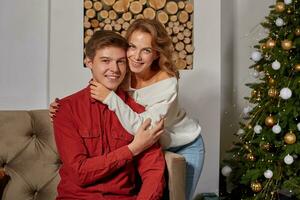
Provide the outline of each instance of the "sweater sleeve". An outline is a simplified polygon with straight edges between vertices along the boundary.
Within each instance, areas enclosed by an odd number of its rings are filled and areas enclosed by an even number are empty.
[[[178,94],[175,87],[170,89],[162,91],[163,90],[157,91],[153,91],[153,100],[151,105],[145,105],[145,111],[141,113],[138,113],[131,109],[116,93],[112,91],[105,99],[103,103],[107,105],[110,110],[114,112],[117,116],[123,127],[130,133],[134,135],[143,122],[148,118],[150,118],[153,126],[155,126],[155,122],[158,122],[162,118],[166,116],[168,112],[172,107],[176,99]]]
[[[54,129],[55,139],[58,151],[63,164],[73,172],[69,173],[72,174],[72,179],[74,183],[80,186],[85,186],[105,178],[128,163],[132,161],[133,157],[131,152],[127,146],[121,147],[107,154],[98,156],[90,157],[81,136],[80,135],[72,118],[72,110],[70,106],[66,103],[60,103],[60,109],[57,113],[54,119]]]

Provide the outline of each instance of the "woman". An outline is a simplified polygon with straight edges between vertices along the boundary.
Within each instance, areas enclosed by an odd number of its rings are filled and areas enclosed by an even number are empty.
[[[186,200],[192,199],[194,193],[201,173],[204,159],[204,146],[202,138],[200,134],[201,128],[197,122],[188,117],[183,109],[181,109],[178,103],[178,79],[179,75],[177,70],[172,63],[172,43],[164,27],[157,20],[140,19],[133,22],[128,29],[126,37],[129,44],[127,55],[129,66],[131,73],[129,80],[130,87],[128,91],[135,101],[145,107],[145,112],[139,114],[130,109],[115,93],[94,80],[90,82],[91,86],[91,96],[96,99],[108,105],[109,109],[115,112],[124,128],[130,133],[135,133],[138,127],[142,124],[145,119],[150,118],[153,124],[163,118],[165,118],[165,133],[161,136],[160,141],[161,145],[167,150],[181,155],[185,157],[187,164],[186,187]],[[56,104],[52,103],[51,112],[55,111]]]

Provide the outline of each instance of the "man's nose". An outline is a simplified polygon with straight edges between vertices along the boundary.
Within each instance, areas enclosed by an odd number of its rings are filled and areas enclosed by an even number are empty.
[[[110,66],[111,71],[115,72],[119,72],[119,65],[117,61],[116,61],[112,62],[111,68]]]

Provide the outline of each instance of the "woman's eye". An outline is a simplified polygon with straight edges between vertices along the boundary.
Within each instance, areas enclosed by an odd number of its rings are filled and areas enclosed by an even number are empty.
[[[144,52],[150,54],[148,53],[152,53],[153,52],[149,49],[144,49]]]

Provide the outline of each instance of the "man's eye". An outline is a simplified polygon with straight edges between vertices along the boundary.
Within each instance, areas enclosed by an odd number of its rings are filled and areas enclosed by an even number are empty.
[[[125,65],[126,64],[126,60],[121,60],[117,62],[119,63],[117,64]]]
[[[102,60],[103,63],[108,64],[110,61],[111,60]]]

